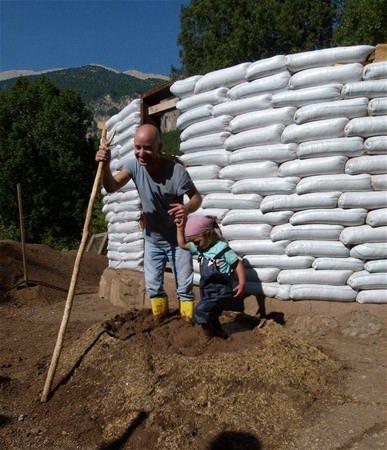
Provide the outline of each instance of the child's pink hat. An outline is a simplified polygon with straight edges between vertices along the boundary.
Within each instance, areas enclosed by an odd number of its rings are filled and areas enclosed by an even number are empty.
[[[204,232],[213,230],[215,225],[216,217],[212,216],[191,215],[188,219],[185,228],[185,236],[195,236],[204,233]]]

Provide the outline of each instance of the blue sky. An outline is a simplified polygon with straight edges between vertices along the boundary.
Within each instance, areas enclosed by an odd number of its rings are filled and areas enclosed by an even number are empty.
[[[179,14],[181,5],[188,4],[190,0],[0,0],[0,71],[19,69],[38,70],[59,67],[72,67],[92,63],[103,64],[121,71],[132,69],[169,75],[171,65],[179,65],[177,38],[180,30]]]

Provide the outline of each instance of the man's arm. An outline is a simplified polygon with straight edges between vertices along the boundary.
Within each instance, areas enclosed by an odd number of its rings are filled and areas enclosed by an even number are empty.
[[[126,184],[133,177],[130,173],[125,170],[122,170],[117,174],[114,177],[111,172],[109,163],[111,158],[110,153],[109,145],[105,143],[101,143],[95,158],[97,162],[103,161],[102,183],[107,192],[115,192]]]
[[[178,203],[173,203],[170,205],[171,207],[168,212],[169,214],[174,216],[176,221],[182,220],[182,219],[186,218],[188,214],[190,214],[195,211],[199,208],[202,202],[202,198],[200,194],[194,186],[186,193],[190,199],[185,205]]]

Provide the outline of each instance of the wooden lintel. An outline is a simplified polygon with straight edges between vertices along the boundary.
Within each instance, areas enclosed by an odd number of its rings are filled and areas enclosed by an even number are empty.
[[[375,55],[374,62],[378,62],[387,61],[387,44],[378,44],[376,47],[375,51]]]
[[[176,104],[179,100],[176,98],[171,98],[171,99],[163,101],[158,104],[154,105],[148,107],[148,115],[158,114],[159,113],[164,112],[171,109],[174,109]]]

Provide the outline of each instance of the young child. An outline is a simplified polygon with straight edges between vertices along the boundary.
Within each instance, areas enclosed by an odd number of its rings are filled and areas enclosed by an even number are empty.
[[[220,231],[214,217],[194,215],[188,218],[187,222],[182,221],[177,224],[177,240],[180,247],[189,251],[193,254],[198,256],[200,267],[200,290],[201,298],[195,309],[194,319],[197,324],[201,325],[207,335],[218,336],[224,338],[228,337],[220,325],[219,317],[224,309],[235,309],[236,299],[244,294],[246,282],[245,270],[241,260],[225,241],[220,238]],[[237,283],[234,276],[234,273],[237,277]]]

